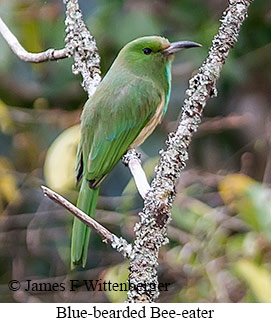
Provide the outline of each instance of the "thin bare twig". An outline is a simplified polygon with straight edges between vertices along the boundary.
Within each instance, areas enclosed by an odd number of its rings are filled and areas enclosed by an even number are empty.
[[[65,39],[66,47],[60,50],[50,49],[40,53],[31,53],[26,51],[1,18],[0,19],[0,32],[14,53],[22,60],[26,62],[38,63],[66,58],[71,56],[74,58],[73,71],[74,74],[81,74],[83,78],[82,86],[88,93],[89,97],[94,93],[101,79],[100,74],[100,59],[94,37],[90,33],[84,23],[81,11],[77,0],[63,0],[67,7],[66,14],[66,18],[65,23],[67,27],[66,30],[67,35]],[[150,187],[147,181],[146,176],[141,166],[140,160],[135,156],[127,161],[127,165],[135,179],[139,192],[143,199]]]
[[[7,26],[1,18],[0,19],[0,32],[14,53],[22,60],[26,62],[38,63],[46,61],[50,61],[55,60],[66,58],[68,57],[68,50],[65,48],[58,50],[53,49],[49,49],[43,52],[39,53],[30,53],[25,50],[14,35]]]
[[[146,195],[150,188],[146,175],[141,165],[140,154],[135,149],[131,149],[127,151],[127,153],[122,157],[122,161],[126,167],[127,166],[128,166],[134,178],[136,186],[140,195],[144,199]]]
[[[104,227],[99,223],[68,201],[63,197],[57,193],[45,186],[41,186],[43,193],[52,200],[61,205],[82,221],[85,224],[92,229],[101,236],[104,242],[108,243],[115,249],[122,254],[127,258],[130,258],[132,253],[132,248],[130,244],[124,239],[118,237],[112,233]]]
[[[167,151],[160,151],[161,159],[155,170],[155,177],[149,189],[140,189],[140,194],[145,197],[143,210],[140,214],[140,221],[135,227],[136,236],[133,247],[123,239],[115,236],[96,221],[90,218],[62,197],[47,188],[43,187],[44,193],[49,197],[61,204],[102,236],[104,240],[108,242],[130,260],[130,270],[129,283],[133,286],[143,286],[147,288],[133,289],[128,292],[128,302],[152,302],[159,296],[157,271],[158,261],[158,254],[160,247],[168,242],[166,230],[171,218],[170,212],[175,195],[176,182],[188,159],[188,148],[192,139],[192,135],[196,132],[201,121],[204,106],[209,98],[216,95],[215,85],[230,49],[237,40],[241,26],[247,15],[248,7],[254,0],[229,0],[229,5],[222,18],[219,32],[215,37],[207,58],[197,73],[190,81],[179,124],[176,132],[169,134],[167,142]],[[95,40],[88,30],[83,21],[82,14],[79,8],[78,0],[62,0],[66,6],[66,46],[63,50],[66,56],[74,56],[73,74],[81,73],[83,78],[82,86],[87,91],[89,96],[93,94],[100,81],[100,59],[98,54]],[[21,58],[26,61],[24,49],[12,34],[12,40],[9,44],[13,51],[18,51],[18,47],[23,54]],[[138,163],[127,162],[134,176],[139,173],[133,169],[138,169]],[[45,54],[45,61],[55,57],[51,52]],[[14,37],[18,44],[14,46]],[[145,183],[145,188],[149,185]]]

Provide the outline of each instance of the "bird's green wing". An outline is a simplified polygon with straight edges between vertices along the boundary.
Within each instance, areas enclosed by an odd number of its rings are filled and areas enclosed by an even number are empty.
[[[99,88],[100,93],[95,94],[94,100],[87,103],[90,105],[85,107],[82,117],[82,137],[80,145],[81,147],[81,163],[84,176],[90,181],[93,187],[97,185],[111,170],[133,142],[138,135],[148,122],[153,116],[157,108],[161,103],[163,94],[152,82],[137,78],[122,84],[121,82],[112,88],[104,86]],[[77,169],[80,169],[80,162],[77,162]],[[107,91],[103,94],[101,90]],[[80,161],[80,151],[78,158]]]

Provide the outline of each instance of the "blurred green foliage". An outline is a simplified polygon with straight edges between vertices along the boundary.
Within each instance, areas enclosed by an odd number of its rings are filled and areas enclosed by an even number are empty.
[[[257,0],[251,6],[236,46],[228,58],[218,84],[218,97],[209,101],[205,109],[203,122],[191,145],[188,166],[181,176],[172,213],[173,219],[168,230],[169,244],[163,247],[160,254],[159,280],[170,284],[168,291],[162,292],[159,301],[164,302],[270,302],[271,239],[271,138],[271,115],[270,111],[271,89],[271,5],[267,1]],[[122,302],[125,298],[124,292],[87,292],[82,283],[76,291],[27,292],[23,290],[16,292],[8,291],[8,280],[16,279],[24,283],[28,278],[40,282],[66,282],[70,279],[96,279],[124,282],[127,278],[127,263],[96,235],[92,233],[87,266],[74,272],[69,272],[69,254],[72,217],[61,208],[42,196],[39,186],[46,181],[72,201],[76,201],[77,189],[74,185],[72,168],[78,138],[73,128],[63,131],[78,124],[81,109],[87,97],[80,85],[81,79],[71,73],[72,59],[35,65],[19,61],[0,36],[0,302]],[[207,0],[110,0],[82,1],[80,3],[86,21],[97,42],[102,59],[101,66],[104,75],[122,45],[139,36],[154,34],[163,35],[173,41],[187,39],[201,43],[202,49],[183,52],[176,57],[173,67],[173,85],[169,109],[162,124],[141,147],[144,165],[148,178],[152,178],[155,164],[168,132],[175,129],[188,79],[200,65],[206,56],[213,37],[217,31],[221,14],[227,5],[227,1]],[[63,3],[59,0],[1,0],[0,15],[27,50],[36,52],[51,48],[63,48],[65,35]],[[133,241],[133,227],[142,204],[128,170],[120,163],[107,178],[102,187],[96,215],[98,220],[115,233]]]

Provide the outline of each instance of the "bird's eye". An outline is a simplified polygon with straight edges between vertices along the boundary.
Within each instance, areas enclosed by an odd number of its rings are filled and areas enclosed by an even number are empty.
[[[143,52],[145,55],[150,55],[152,52],[153,51],[149,48],[145,48],[144,47]]]

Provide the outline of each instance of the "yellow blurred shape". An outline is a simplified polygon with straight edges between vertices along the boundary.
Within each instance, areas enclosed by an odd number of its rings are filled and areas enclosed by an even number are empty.
[[[253,184],[257,182],[253,180],[253,179],[246,175],[242,174],[230,174],[232,175],[227,175],[219,184],[218,188],[221,196],[225,204],[228,205],[233,208],[236,208],[236,204],[245,193],[252,183]]]
[[[12,129],[13,124],[9,113],[7,105],[1,100],[0,101],[0,130],[4,133],[6,134],[10,134]]]
[[[76,125],[67,129],[60,134],[54,141],[49,148],[47,152],[45,161],[44,166],[44,175],[46,183],[51,189],[61,192],[74,188],[76,183],[75,176],[75,168],[77,148],[79,142],[80,136],[80,126]]]
[[[252,262],[244,259],[237,261],[237,269],[240,274],[246,281],[249,286],[254,293],[259,302],[267,303],[271,301],[271,276],[269,272],[265,268],[257,266]]]
[[[112,304],[113,303],[123,303],[127,298],[127,292],[129,289],[129,287],[127,282],[128,278],[128,269],[129,265],[128,262],[124,262],[115,266],[110,267],[103,278],[103,281],[107,282],[111,282],[112,286],[115,282],[115,291],[111,289],[111,291],[107,290],[105,293]]]
[[[3,209],[3,204],[5,201],[9,203],[13,201],[14,202],[19,202],[21,196],[17,188],[15,177],[9,172],[14,169],[13,168],[7,158],[1,157],[0,158],[0,211],[4,210]]]
[[[40,97],[41,98],[37,98],[34,102],[33,105],[34,109],[41,110],[43,110],[48,109],[49,105],[48,100],[46,98]]]

